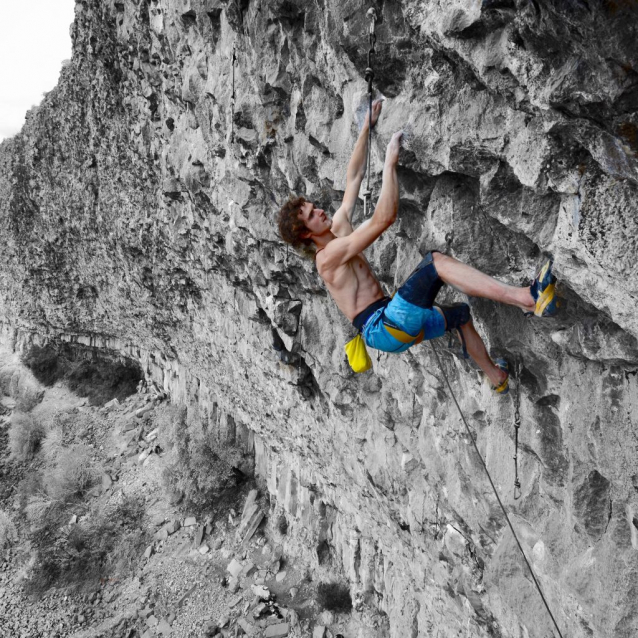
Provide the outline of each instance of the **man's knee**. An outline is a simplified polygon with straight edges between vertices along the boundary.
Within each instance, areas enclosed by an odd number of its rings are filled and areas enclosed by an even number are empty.
[[[447,262],[450,261],[451,258],[447,255],[438,251],[431,251],[432,258],[432,262],[437,271],[440,275],[442,269],[444,270]]]
[[[457,329],[459,329],[471,321],[471,313],[469,305],[464,303],[460,303],[452,306],[441,306],[441,310],[444,316],[446,324],[446,331],[451,331]]]

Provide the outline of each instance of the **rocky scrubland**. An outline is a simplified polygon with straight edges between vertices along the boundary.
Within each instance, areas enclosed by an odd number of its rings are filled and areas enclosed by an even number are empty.
[[[288,520],[276,503],[250,487],[255,483],[235,470],[241,452],[231,446],[214,446],[195,414],[162,402],[162,396],[143,383],[121,400],[115,397],[97,406],[69,391],[67,383],[59,382],[42,386],[16,356],[3,351],[0,355],[1,404],[0,431],[8,442],[0,459],[3,488],[0,498],[0,635],[27,638],[151,636],[201,637],[248,635],[275,638],[302,636],[339,636],[339,630],[357,625],[349,616],[353,605],[348,585],[337,579],[339,569],[335,564],[318,571],[300,557],[289,557],[284,551]],[[215,451],[228,455],[234,451],[234,467],[216,456]],[[198,444],[188,456],[189,436],[194,437],[199,425]],[[35,348],[25,361],[42,360],[42,352]],[[105,372],[109,364],[93,361],[94,366]],[[36,396],[27,405],[23,399]]]
[[[225,597],[201,586],[219,566],[220,578],[234,558],[244,571],[250,560],[267,587],[277,553],[317,572],[326,583],[334,573],[349,590],[353,607],[332,619],[345,638],[488,636],[546,637],[554,631],[461,422],[432,349],[425,343],[400,356],[374,355],[374,371],[355,376],[344,361],[343,345],[354,332],[329,299],[311,264],[284,246],[276,235],[275,212],[291,193],[304,194],[326,208],[338,207],[366,93],[367,5],[346,1],[216,0],[76,1],[72,61],[62,69],[58,86],[28,115],[23,131],[0,146],[0,317],[3,348],[17,356],[52,347],[70,361],[53,375],[87,399],[64,399],[102,419],[97,426],[76,422],[64,445],[89,445],[81,438],[93,432],[121,439],[119,478],[105,492],[84,498],[107,499],[129,480],[132,505],[121,518],[154,515],[148,499],[169,499],[165,522],[196,520],[161,540],[175,558],[152,578],[137,563],[119,587],[117,609],[133,609],[126,632],[184,631],[167,583],[181,596],[192,585],[201,597],[183,599],[203,633],[206,608]],[[386,98],[372,144],[372,187],[378,193],[384,147],[395,129],[408,132],[400,160],[401,203],[398,222],[367,252],[388,292],[393,292],[429,248],[443,250],[511,284],[527,284],[545,255],[553,255],[562,307],[555,320],[525,319],[518,310],[470,298],[474,321],[493,355],[506,355],[517,371],[516,393],[497,399],[477,371],[441,342],[436,350],[563,635],[624,638],[636,635],[638,551],[637,375],[638,8],[634,2],[458,1],[377,2],[375,91]],[[51,429],[35,416],[44,404],[39,389],[1,410],[24,414],[12,440],[5,425],[2,440],[15,463],[56,467],[46,455]],[[246,621],[255,598],[245,573],[235,594],[245,622],[221,629],[272,636],[277,623],[305,637],[325,624],[282,597],[282,609]],[[142,391],[101,413],[104,393],[87,394],[89,387],[114,389],[112,377],[76,365],[88,353],[137,368]],[[198,469],[203,462],[236,499],[221,547],[190,551],[206,521],[205,507],[223,500]],[[234,536],[247,495],[252,480],[268,520],[245,548]],[[12,522],[3,536],[25,547],[22,558],[7,554],[3,598],[23,595],[13,572],[39,549],[26,547],[29,525]],[[108,604],[76,600],[67,618],[91,631],[117,615]],[[169,414],[176,444],[159,454],[147,440],[160,413]],[[17,483],[3,474],[3,512],[12,520],[21,509]],[[521,496],[513,499],[515,398],[519,396],[521,421],[518,456]],[[37,609],[59,609],[65,589],[55,586]],[[150,521],[131,526],[155,536],[159,527]],[[13,623],[25,620],[11,603]],[[89,604],[103,619],[88,618]],[[162,562],[159,550],[144,560]],[[448,289],[443,299],[461,299]]]

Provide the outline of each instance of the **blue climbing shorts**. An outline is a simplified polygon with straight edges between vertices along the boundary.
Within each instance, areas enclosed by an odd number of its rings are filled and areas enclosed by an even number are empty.
[[[375,302],[354,318],[353,325],[362,332],[366,344],[375,349],[387,352],[399,353],[405,351],[414,344],[419,334],[423,330],[425,340],[436,338],[444,334],[446,327],[444,316],[433,306],[436,296],[444,283],[439,277],[433,262],[432,252],[429,252],[405,282],[397,291],[392,299],[386,298]],[[402,331],[408,335],[414,336],[414,340],[404,343],[395,337],[387,330],[386,326]]]

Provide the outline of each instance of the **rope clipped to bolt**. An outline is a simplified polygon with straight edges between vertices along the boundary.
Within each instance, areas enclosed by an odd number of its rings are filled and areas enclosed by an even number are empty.
[[[369,208],[371,208],[371,193],[370,184],[371,162],[372,124],[372,114],[373,92],[372,86],[374,77],[374,72],[372,66],[372,57],[376,53],[375,46],[376,40],[375,27],[377,19],[377,14],[375,8],[370,8],[367,13],[367,17],[370,19],[369,38],[369,48],[367,56],[367,66],[364,77],[368,85],[368,122],[369,126],[366,162],[366,171],[367,173],[366,186],[363,196],[364,202],[364,219],[367,218]]]
[[[441,361],[436,347],[432,340],[430,343],[439,367],[455,404],[471,440],[476,453],[480,460],[499,505],[526,564],[528,568],[533,581],[537,589],[547,611],[560,638],[564,638],[547,602],[530,563],[527,558],[520,542],[511,522],[508,514],[501,500],[498,492],[489,472],[486,464],[477,446],[475,438],[459,405]]]

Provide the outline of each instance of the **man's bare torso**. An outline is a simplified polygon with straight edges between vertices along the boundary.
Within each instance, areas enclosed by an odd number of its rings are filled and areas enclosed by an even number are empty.
[[[343,314],[351,321],[363,310],[372,303],[384,297],[383,291],[379,282],[362,253],[357,255],[344,264],[334,269],[323,268],[322,251],[319,251],[316,258],[317,269],[333,299]]]

